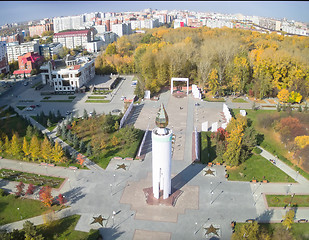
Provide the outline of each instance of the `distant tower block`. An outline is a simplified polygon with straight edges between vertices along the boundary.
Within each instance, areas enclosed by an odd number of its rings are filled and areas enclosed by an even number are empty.
[[[160,190],[163,190],[163,199],[167,199],[171,193],[171,168],[172,146],[172,131],[166,127],[168,124],[168,117],[163,105],[162,103],[156,117],[156,125],[157,127],[153,129],[152,134],[152,170],[153,186],[153,190],[154,198],[159,199],[160,197]]]

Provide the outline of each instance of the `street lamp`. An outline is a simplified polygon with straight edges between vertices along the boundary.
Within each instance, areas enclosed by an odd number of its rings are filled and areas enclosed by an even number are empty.
[[[114,181],[114,186],[115,184],[115,177],[116,175],[114,173],[113,177]]]
[[[110,188],[111,194],[112,196],[112,184],[110,184]]]
[[[214,202],[212,201],[214,192],[212,190],[211,193],[211,204]]]
[[[22,218],[22,216],[19,210],[21,209],[17,208],[18,211],[20,215],[21,220]]]
[[[195,229],[194,234],[198,233],[197,232],[197,222],[195,222]]]

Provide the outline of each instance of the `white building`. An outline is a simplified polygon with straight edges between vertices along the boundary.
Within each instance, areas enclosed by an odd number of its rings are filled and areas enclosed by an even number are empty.
[[[120,37],[124,35],[128,35],[132,33],[131,24],[132,23],[123,23],[119,24],[113,24],[112,27],[111,31],[115,33],[118,37]]]
[[[141,21],[139,20],[132,20],[130,21],[132,30],[139,29],[141,28]]]
[[[58,42],[62,44],[64,46],[68,48],[75,48],[79,46],[81,46],[84,48],[86,48],[87,43],[93,41],[93,35],[92,31],[88,30],[81,30],[77,31],[71,31],[58,33],[54,34],[53,39],[53,43]]]
[[[19,44],[15,42],[16,43],[8,43],[7,48],[7,52],[8,60],[9,62],[14,61],[18,61],[18,56],[20,56],[26,53],[31,52],[35,52],[39,53],[39,42],[40,41],[36,40],[35,41],[23,43]]]
[[[100,51],[101,48],[104,44],[105,43],[101,40],[96,40],[98,41],[94,41],[86,43],[86,50],[89,52],[96,52]]]
[[[82,15],[79,15],[75,16],[59,17],[53,18],[54,30],[54,32],[57,33],[60,31],[71,29],[84,29],[84,16]]]
[[[233,28],[233,23],[229,21],[225,20],[217,19],[207,19],[205,25],[210,28],[220,28],[224,27]]]
[[[157,19],[144,19],[146,20],[142,20],[141,23],[141,28],[145,28],[150,29],[154,28],[159,27],[159,20]]]
[[[94,60],[91,60],[86,57],[78,58],[76,59],[68,54],[64,63],[62,60],[58,61],[50,61],[46,64],[40,67],[41,71],[42,81],[43,84],[48,84],[54,87],[54,92],[73,92],[77,91],[89,81],[95,77],[95,71]]]
[[[0,43],[0,75],[1,73],[5,73],[9,72],[9,67],[7,55],[7,49],[6,42],[2,41]]]
[[[115,33],[113,32],[106,32],[102,34],[98,34],[95,36],[95,40],[101,40],[103,43],[103,45],[107,45],[117,40],[117,37]]]

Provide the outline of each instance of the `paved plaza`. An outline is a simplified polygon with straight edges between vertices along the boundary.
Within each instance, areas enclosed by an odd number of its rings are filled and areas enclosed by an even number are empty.
[[[175,206],[155,205],[147,205],[143,189],[152,186],[151,177],[152,156],[151,147],[151,138],[149,133],[146,142],[147,150],[143,161],[118,159],[113,159],[105,170],[93,165],[88,165],[90,170],[73,170],[68,168],[39,166],[38,164],[1,159],[1,168],[7,168],[48,175],[64,177],[66,181],[61,188],[53,190],[53,195],[64,194],[70,208],[57,213],[58,218],[79,213],[81,217],[75,229],[81,231],[88,231],[92,228],[99,229],[105,239],[135,239],[170,239],[174,240],[185,239],[206,239],[204,226],[212,225],[220,229],[220,239],[230,239],[232,232],[230,221],[244,222],[248,219],[257,219],[261,222],[279,222],[287,210],[266,208],[265,193],[308,193],[309,185],[307,180],[278,160],[276,165],[299,182],[291,185],[284,183],[273,183],[257,184],[246,182],[232,182],[225,179],[225,166],[216,166],[208,167],[202,164],[192,164],[192,132],[196,126],[200,132],[202,122],[207,121],[212,122],[222,120],[221,114],[223,103],[208,103],[195,99],[190,95],[183,98],[174,98],[169,91],[161,94],[158,101],[146,100],[140,104],[134,106],[135,111],[129,120],[136,128],[152,130],[155,126],[155,116],[162,102],[165,106],[169,119],[169,126],[175,135],[175,141],[173,145],[172,168],[172,187],[182,191],[176,202]],[[102,104],[95,108],[98,113],[102,113],[114,108],[121,108],[120,95],[130,96],[126,89],[132,90],[130,84],[132,77],[127,77],[115,92],[110,106]],[[89,112],[93,110],[93,106],[82,102],[83,96],[71,104],[80,109],[87,105]],[[1,188],[15,191],[15,183],[0,180]],[[307,218],[309,214],[309,209],[298,209],[296,213],[296,219]],[[2,229],[22,228],[22,221],[0,227]],[[103,223],[103,228],[99,223],[92,224],[93,218],[101,215],[106,219]],[[36,224],[43,223],[42,216],[30,219]],[[262,154],[267,160],[275,157],[263,150]],[[47,112],[55,106],[42,103]],[[214,171],[214,175],[204,175],[207,169]],[[65,107],[60,111],[67,111]],[[199,106],[194,105],[199,102]]]

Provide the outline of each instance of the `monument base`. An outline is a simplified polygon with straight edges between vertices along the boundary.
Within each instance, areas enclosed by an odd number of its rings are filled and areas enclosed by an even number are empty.
[[[150,188],[144,188],[143,191],[145,195],[146,199],[146,203],[149,205],[159,205],[172,206],[174,207],[179,197],[183,192],[182,190],[174,189],[172,189],[172,193],[167,199],[163,199],[163,191],[162,189],[159,193],[159,199],[156,199],[153,194],[153,187],[148,187]]]

